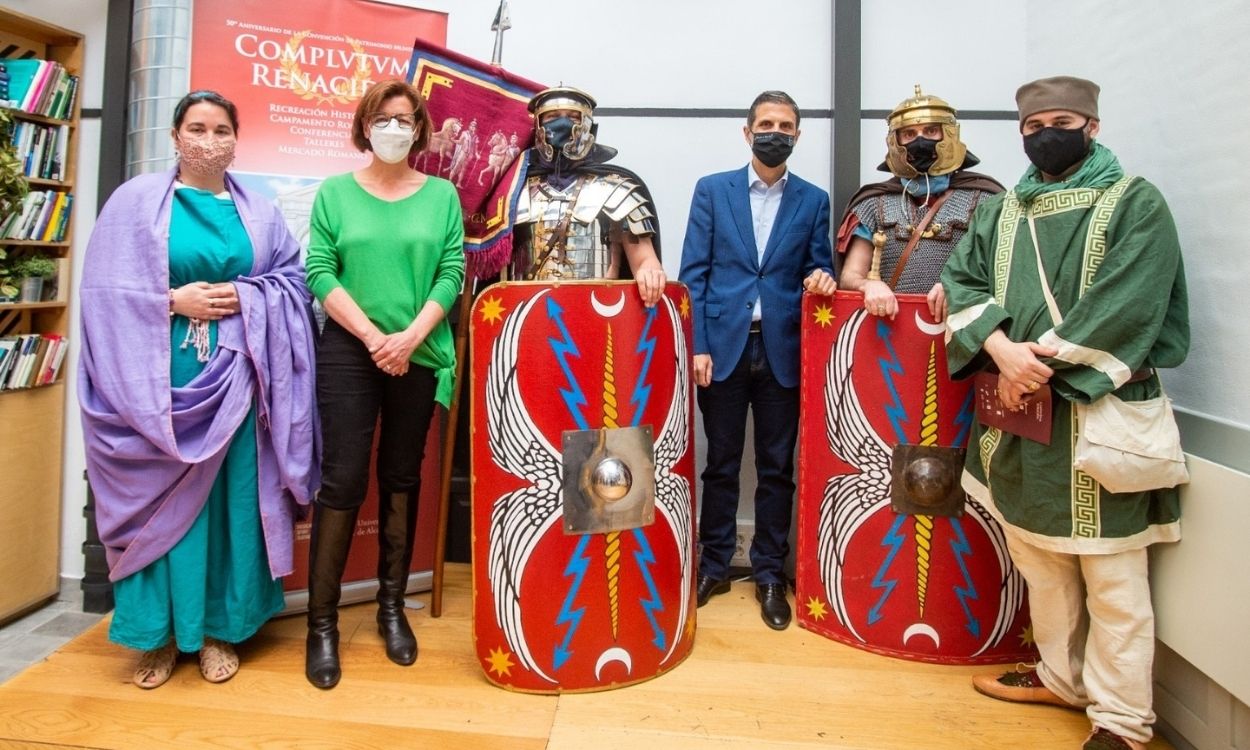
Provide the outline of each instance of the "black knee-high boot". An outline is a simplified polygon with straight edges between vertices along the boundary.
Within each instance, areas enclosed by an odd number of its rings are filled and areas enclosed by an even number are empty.
[[[387,657],[395,663],[406,666],[416,662],[418,646],[415,636],[406,618],[404,600],[411,562],[418,507],[418,491],[400,493],[383,493],[379,499],[379,520],[378,605],[377,622],[380,635],[385,639]]]
[[[333,688],[340,680],[341,670],[338,652],[339,635],[337,625],[342,578],[356,525],[358,509],[340,510],[317,505],[314,510],[310,542],[310,563],[308,597],[308,632],[306,644],[306,676],[310,683],[322,689]]]

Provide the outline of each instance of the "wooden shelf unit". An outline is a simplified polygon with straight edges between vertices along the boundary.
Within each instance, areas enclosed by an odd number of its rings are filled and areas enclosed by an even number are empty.
[[[59,589],[60,542],[63,449],[66,393],[64,366],[58,381],[47,386],[0,392],[0,498],[0,625],[56,597]],[[37,251],[59,258],[56,298],[34,303],[0,303],[0,335],[47,333],[67,335],[72,305],[69,298],[73,220],[61,242],[0,240],[10,258]],[[8,58],[32,57],[55,60],[82,80],[84,38],[80,34],[0,6],[0,47]],[[64,180],[31,180],[32,189],[74,191],[76,171],[82,89],[80,85],[70,120],[59,120],[9,109],[15,121],[70,125]]]

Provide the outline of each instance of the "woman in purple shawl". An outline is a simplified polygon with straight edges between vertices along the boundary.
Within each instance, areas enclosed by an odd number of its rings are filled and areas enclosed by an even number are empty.
[[[236,107],[217,93],[197,90],[176,106],[172,134],[180,160],[171,172],[138,176],[116,190],[100,213],[86,253],[81,289],[82,339],[80,389],[89,479],[96,498],[99,532],[107,550],[116,603],[109,639],[144,652],[132,680],[141,688],[154,688],[168,680],[179,652],[199,652],[200,672],[210,683],[228,680],[239,668],[233,644],[245,640],[284,605],[280,578],[292,572],[293,521],[308,504],[318,482],[319,425],[315,414],[313,368],[314,332],[298,247],[275,207],[266,199],[243,189],[225,170],[233,160],[238,124]]]

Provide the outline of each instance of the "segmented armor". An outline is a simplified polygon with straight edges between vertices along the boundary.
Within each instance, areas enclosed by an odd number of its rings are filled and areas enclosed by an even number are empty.
[[[513,270],[514,278],[532,280],[616,278],[622,260],[615,249],[628,238],[621,237],[621,232],[636,236],[647,236],[655,233],[655,218],[650,204],[638,183],[622,175],[583,173],[562,190],[541,177],[529,178],[518,202],[516,216],[520,242]]]

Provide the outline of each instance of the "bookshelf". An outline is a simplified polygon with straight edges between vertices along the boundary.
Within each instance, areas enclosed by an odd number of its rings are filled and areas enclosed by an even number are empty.
[[[51,384],[0,390],[0,522],[0,625],[55,597],[59,588],[59,547],[61,515],[63,436],[66,396],[64,366]],[[70,203],[61,233],[44,233],[33,239],[5,239],[0,232],[0,244],[10,260],[36,253],[54,258],[58,269],[55,280],[45,280],[43,296],[37,301],[0,302],[0,337],[39,335],[65,337],[69,331],[72,224],[68,216],[78,208]],[[83,35],[0,6],[0,56],[11,59],[32,58],[56,61],[70,74],[81,77],[83,62]],[[77,91],[71,106],[63,107],[63,117],[51,117],[8,108],[9,116],[29,134],[40,131],[64,138],[64,144],[53,141],[50,152],[57,163],[26,177],[31,192],[74,194],[81,94]]]

